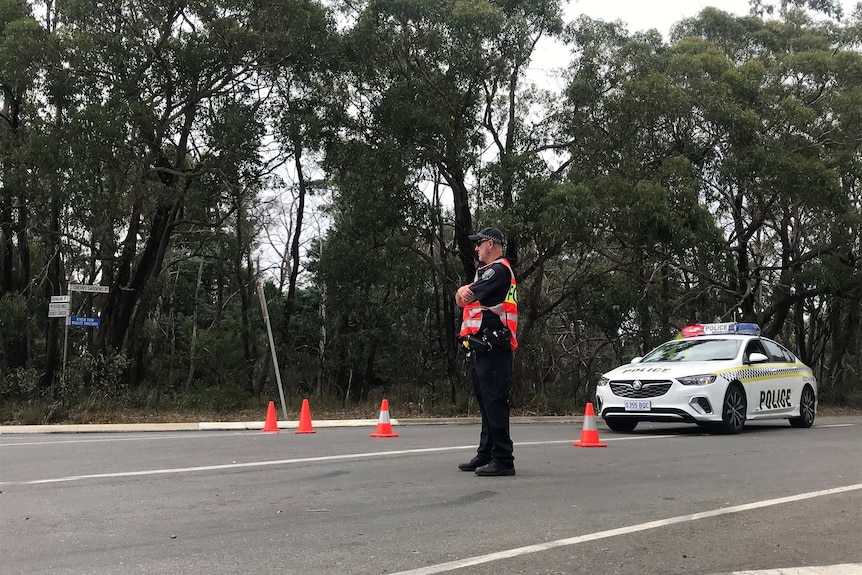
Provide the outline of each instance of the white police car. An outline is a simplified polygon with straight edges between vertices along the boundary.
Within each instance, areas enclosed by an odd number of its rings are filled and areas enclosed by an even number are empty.
[[[817,383],[812,371],[787,349],[772,340],[761,337],[759,325],[748,323],[721,323],[717,324],[697,324],[683,328],[680,338],[662,344],[644,356],[604,374],[596,387],[596,401],[598,412],[612,431],[632,431],[640,421],[694,423],[706,427],[713,427],[726,433],[739,433],[747,420],[788,419],[792,427],[807,428],[813,424],[817,408]]]

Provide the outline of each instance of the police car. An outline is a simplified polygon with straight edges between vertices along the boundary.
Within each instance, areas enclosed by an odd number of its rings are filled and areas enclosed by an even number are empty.
[[[611,430],[624,432],[633,430],[640,421],[665,422],[688,422],[730,433],[740,433],[746,421],[777,419],[788,419],[792,427],[811,428],[817,411],[817,383],[812,371],[793,354],[778,343],[760,336],[760,328],[755,324],[734,322],[685,326],[677,339],[662,344],[643,357],[636,357],[630,363],[604,374],[596,386],[597,411]]]

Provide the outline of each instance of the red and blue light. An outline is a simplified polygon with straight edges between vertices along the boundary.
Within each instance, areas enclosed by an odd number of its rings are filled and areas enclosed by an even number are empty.
[[[683,338],[695,337],[707,335],[725,335],[730,334],[759,336],[761,332],[760,328],[757,324],[753,323],[725,322],[727,323],[716,323],[694,324],[683,327],[680,333]]]

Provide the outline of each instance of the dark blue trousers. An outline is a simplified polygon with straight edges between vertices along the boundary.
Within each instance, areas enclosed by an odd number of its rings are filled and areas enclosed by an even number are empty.
[[[509,425],[509,398],[511,385],[512,351],[496,348],[487,353],[472,353],[471,376],[482,419],[482,427],[477,455],[482,458],[492,460],[510,468],[513,464],[513,443],[510,436]]]

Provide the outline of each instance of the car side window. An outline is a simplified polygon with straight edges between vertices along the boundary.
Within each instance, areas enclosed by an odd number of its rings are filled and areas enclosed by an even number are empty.
[[[793,353],[783,346],[779,344],[776,344],[783,352],[788,361],[792,363],[797,363],[798,359]]]
[[[769,353],[768,355],[772,357],[773,361],[778,362],[792,362],[791,358],[788,355],[783,348],[776,343],[767,339],[763,339],[762,341]]]
[[[796,356],[785,347],[780,344],[775,343],[781,350],[789,363],[796,363],[798,360]]]
[[[746,364],[750,364],[750,358],[751,354],[756,353],[760,353],[769,357],[769,355],[764,349],[759,340],[752,340],[746,345],[745,360]]]

